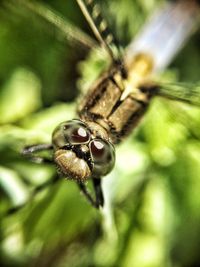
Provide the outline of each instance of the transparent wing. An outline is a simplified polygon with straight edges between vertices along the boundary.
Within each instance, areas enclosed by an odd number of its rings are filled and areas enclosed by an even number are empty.
[[[118,52],[120,51],[117,43],[110,31],[109,31],[107,22],[106,21],[101,14],[101,9],[99,5],[93,0],[76,0],[80,8],[95,36],[101,45],[105,48],[109,55],[111,59],[114,63],[118,63],[120,61],[119,56],[119,52],[116,56],[113,52],[111,48],[113,46],[117,48]]]
[[[63,37],[67,40],[69,44],[74,45],[78,45],[82,47],[83,48],[89,49],[97,47],[97,42],[94,40],[88,35],[82,31],[77,27],[70,22],[65,18],[63,18],[61,14],[57,14],[57,12],[53,10],[48,6],[44,4],[35,1],[19,0],[5,0],[1,3],[8,8],[18,10],[19,7],[25,8],[27,10],[41,17],[47,21],[56,28]]]
[[[193,83],[189,84],[185,83],[163,83],[158,84],[158,90],[157,95],[159,95],[172,100],[181,101],[190,104],[198,106],[200,106],[200,83]]]

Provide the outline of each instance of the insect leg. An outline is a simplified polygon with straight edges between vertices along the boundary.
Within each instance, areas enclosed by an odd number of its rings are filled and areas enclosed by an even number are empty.
[[[96,205],[99,209],[99,207],[103,207],[104,203],[104,199],[101,185],[101,179],[99,178],[94,178],[93,180],[93,184],[95,192],[96,199],[95,203],[96,201]]]
[[[52,163],[53,161],[53,160],[39,156],[35,156],[34,153],[46,150],[52,150],[53,148],[52,144],[36,144],[38,145],[33,145],[24,147],[24,149],[22,151],[22,155],[29,157],[31,160],[37,163]]]
[[[95,200],[87,189],[86,185],[83,183],[78,183],[78,185],[81,191],[92,206],[98,209],[100,206],[100,202],[98,198],[97,197],[97,190],[95,189],[95,198],[96,198]],[[95,186],[93,187],[95,188]]]
[[[93,207],[97,208],[95,201],[87,189],[84,183],[78,183],[78,185],[81,191],[89,202]]]

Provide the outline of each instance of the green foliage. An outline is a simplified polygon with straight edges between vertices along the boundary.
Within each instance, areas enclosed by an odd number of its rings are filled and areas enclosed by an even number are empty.
[[[199,266],[200,214],[200,118],[200,109],[156,98],[141,124],[132,136],[117,148],[117,160],[115,170],[104,179],[104,187],[106,206],[102,211],[95,211],[80,194],[74,182],[61,179],[55,184],[49,185],[32,197],[32,193],[35,187],[52,180],[56,172],[55,167],[48,164],[40,165],[29,161],[20,155],[24,145],[51,142],[51,134],[55,127],[61,122],[75,117],[76,103],[75,97],[80,90],[85,91],[89,86],[108,65],[106,56],[93,49],[88,55],[79,47],[71,46],[56,31],[54,27],[43,19],[18,6],[10,8],[2,1],[0,5],[0,123],[0,186],[1,198],[0,207],[1,219],[0,224],[1,252],[0,266],[50,266],[55,267],[69,266],[80,267],[97,266],[152,267]],[[110,21],[123,44],[127,44],[142,25],[147,16],[162,1],[129,1],[113,0],[103,4],[104,13],[113,15]],[[197,81],[199,77],[199,36],[195,35],[190,41],[163,76],[163,80],[172,80]],[[58,12],[84,30],[88,29],[74,1],[59,0],[59,1],[44,1]],[[27,202],[27,206],[12,215],[5,216],[6,210]]]

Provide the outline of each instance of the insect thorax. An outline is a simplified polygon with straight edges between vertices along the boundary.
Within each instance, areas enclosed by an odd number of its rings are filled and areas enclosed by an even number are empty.
[[[82,101],[79,106],[78,113],[80,117],[83,121],[93,121],[105,128],[109,135],[112,142],[115,143],[119,143],[121,139],[129,134],[138,123],[145,112],[148,106],[150,100],[153,95],[152,89],[150,86],[149,88],[135,89],[133,93],[128,95],[124,98],[122,98],[125,89],[122,84],[126,84],[119,72],[116,71],[112,76],[107,73],[102,76],[91,88]]]

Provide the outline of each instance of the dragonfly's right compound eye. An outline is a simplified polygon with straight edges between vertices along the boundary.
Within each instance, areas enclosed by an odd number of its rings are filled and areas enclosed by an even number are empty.
[[[113,168],[115,163],[115,150],[113,145],[109,142],[105,140],[101,139],[93,139],[90,143],[90,151],[92,159],[93,165],[93,175],[96,176],[100,177],[105,175],[109,173]]]
[[[60,148],[65,146],[69,144],[70,145],[85,144],[89,142],[90,140],[90,133],[86,126],[82,121],[78,120],[73,120],[65,122],[64,122],[59,125],[54,131],[52,137],[52,141],[55,148]]]

